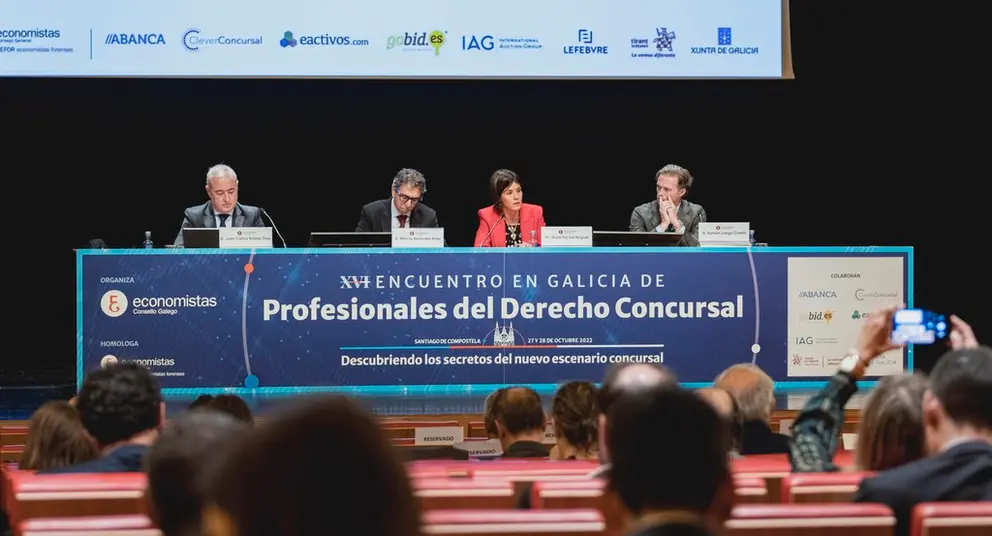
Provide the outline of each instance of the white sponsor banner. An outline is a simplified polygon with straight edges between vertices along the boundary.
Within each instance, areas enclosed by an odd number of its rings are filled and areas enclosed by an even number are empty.
[[[788,377],[815,377],[830,376],[836,373],[841,361],[854,346],[858,332],[869,313],[884,306],[904,303],[904,259],[900,257],[790,257],[788,261]],[[876,359],[868,369],[867,376],[881,376],[901,373],[905,366],[903,350],[894,350]]]
[[[149,76],[172,77],[563,78],[782,77],[783,0],[666,0],[587,1],[553,0],[505,0],[497,2],[369,0],[365,1],[243,0],[176,0],[169,2],[36,0],[0,2],[0,76]]]

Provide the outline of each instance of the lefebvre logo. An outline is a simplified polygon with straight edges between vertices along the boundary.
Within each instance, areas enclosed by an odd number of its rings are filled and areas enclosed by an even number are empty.
[[[120,317],[130,308],[134,315],[177,315],[180,309],[189,308],[210,308],[218,306],[216,297],[195,295],[175,296],[136,297],[129,301],[128,297],[122,292],[118,290],[109,290],[103,294],[100,303],[101,309],[108,317]]]

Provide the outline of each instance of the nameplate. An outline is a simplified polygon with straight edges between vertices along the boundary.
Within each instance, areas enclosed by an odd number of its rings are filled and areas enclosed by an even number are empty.
[[[543,440],[543,444],[557,444],[556,438],[557,439],[556,433],[553,424],[548,424],[545,429]]]
[[[700,246],[750,246],[750,226],[748,222],[734,222],[726,223],[700,222],[698,225],[698,235]]]
[[[501,445],[498,439],[478,440],[469,440],[454,444],[454,448],[467,452],[470,457],[490,457],[501,456],[503,453]]]
[[[461,427],[447,426],[449,427],[418,427],[414,428],[414,446],[436,446],[453,445],[464,441],[464,429]]]
[[[858,433],[843,433],[842,436],[843,449],[851,451],[855,450],[858,440]]]
[[[397,228],[392,230],[392,236],[391,245],[395,248],[437,248],[444,247],[444,233],[443,228]]]
[[[230,248],[272,248],[273,243],[272,238],[272,228],[268,227],[222,227],[218,229],[218,247],[223,249]]]
[[[542,247],[593,247],[592,232],[592,227],[582,226],[546,226],[542,228]]]

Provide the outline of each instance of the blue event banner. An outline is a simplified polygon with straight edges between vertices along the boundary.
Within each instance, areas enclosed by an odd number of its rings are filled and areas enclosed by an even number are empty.
[[[80,250],[77,255],[78,379],[88,370],[116,362],[136,361],[152,370],[167,394],[222,392],[266,394],[334,390],[360,393],[469,392],[511,383],[545,388],[572,379],[599,381],[612,363],[633,362],[665,364],[686,384],[710,383],[728,365],[756,362],[783,388],[819,386],[853,341],[852,335],[876,298],[912,302],[912,248],[828,248],[586,248],[389,250],[385,249],[149,250]],[[896,371],[912,367],[912,351],[892,359]],[[860,263],[885,261],[881,275]]]

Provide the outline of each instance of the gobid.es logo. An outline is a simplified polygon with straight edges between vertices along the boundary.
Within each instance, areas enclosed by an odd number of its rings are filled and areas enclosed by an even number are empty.
[[[110,317],[120,317],[126,312],[128,305],[128,300],[125,294],[118,290],[110,290],[103,294],[100,304],[102,312]]]

